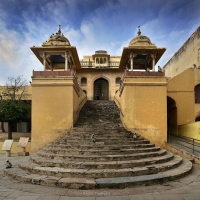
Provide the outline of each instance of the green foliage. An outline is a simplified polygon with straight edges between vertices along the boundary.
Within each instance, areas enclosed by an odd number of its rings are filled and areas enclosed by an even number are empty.
[[[16,79],[11,77],[8,78],[8,81],[3,88],[2,96],[2,100],[0,100],[0,121],[7,122],[21,122],[30,121],[31,115],[31,107],[30,102],[26,100],[28,94],[26,89],[28,85],[26,80],[22,80],[22,76],[18,76]]]
[[[1,101],[0,102],[0,121],[5,122],[21,122],[30,121],[30,113],[31,107],[29,103],[26,103],[20,100],[16,101],[10,100],[3,100]]]

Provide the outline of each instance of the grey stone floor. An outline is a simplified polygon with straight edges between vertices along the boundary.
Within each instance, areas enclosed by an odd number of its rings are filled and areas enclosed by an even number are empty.
[[[0,200],[64,200],[126,200],[200,200],[200,168],[198,165],[194,165],[192,172],[188,176],[175,181],[171,181],[163,184],[159,184],[148,186],[140,186],[123,189],[110,189],[88,190],[74,190],[70,189],[49,187],[29,184],[24,184],[17,181],[11,180],[3,175],[3,170],[5,167],[5,163],[8,158],[4,154],[0,154]],[[21,162],[25,159],[29,160],[29,157],[19,157],[13,153],[9,159],[11,163],[16,164]]]

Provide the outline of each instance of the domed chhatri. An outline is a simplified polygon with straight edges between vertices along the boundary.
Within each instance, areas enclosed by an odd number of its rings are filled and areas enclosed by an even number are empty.
[[[150,39],[148,37],[141,35],[140,26],[138,26],[138,36],[137,36],[130,41],[129,46],[130,47],[138,46],[136,47],[142,46],[144,49],[146,45],[148,48],[156,48],[156,45],[152,43]]]
[[[59,29],[57,33],[56,34],[52,34],[48,40],[42,44],[43,47],[50,46],[71,46],[69,41],[61,32],[61,25],[59,25]]]
[[[120,63],[119,68],[123,69],[125,68],[129,70],[129,71],[138,70],[142,70],[151,71],[149,70],[155,71],[155,66],[158,61],[162,56],[166,49],[164,48],[157,48],[157,46],[151,42],[151,41],[148,37],[141,35],[140,26],[138,26],[138,35],[131,40],[128,47],[124,47],[122,54]]]

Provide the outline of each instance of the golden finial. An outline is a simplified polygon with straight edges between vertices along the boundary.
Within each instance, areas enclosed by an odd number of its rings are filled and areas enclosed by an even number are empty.
[[[141,35],[140,26],[138,26],[138,33],[137,33],[139,37]]]
[[[59,28],[58,33],[61,34],[61,25],[59,25]]]

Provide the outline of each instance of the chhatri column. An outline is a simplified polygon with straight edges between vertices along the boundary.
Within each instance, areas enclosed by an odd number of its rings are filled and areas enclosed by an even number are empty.
[[[130,55],[131,65],[130,71],[133,71],[133,60],[135,56],[136,58],[137,54],[135,54],[131,53]]]
[[[152,70],[155,71],[155,55],[153,54],[151,55],[152,61]]]
[[[68,54],[69,53],[65,52],[65,71],[69,71],[68,62]]]
[[[43,57],[43,61],[44,71],[46,71],[46,56],[45,52],[43,52],[43,56],[41,57]]]

